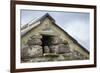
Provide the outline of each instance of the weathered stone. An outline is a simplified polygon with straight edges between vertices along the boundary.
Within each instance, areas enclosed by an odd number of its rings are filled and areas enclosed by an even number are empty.
[[[77,50],[73,50],[72,55],[70,55],[74,58],[72,59],[85,59],[83,55],[79,52]]]
[[[21,59],[28,58],[29,55],[28,52],[29,47],[26,45],[27,46],[22,46],[21,51]]]
[[[59,61],[61,61],[65,60],[64,56],[62,55],[58,55],[60,56],[56,59]]]
[[[61,54],[65,53],[69,53],[70,52],[70,48],[66,45],[62,44],[57,44],[59,45],[51,45],[50,48],[51,52],[54,53],[61,53]]]
[[[43,37],[40,35],[33,35],[32,34],[31,39],[41,39]]]
[[[34,45],[41,45],[42,43],[41,39],[29,39],[27,43],[29,46]]]
[[[62,44],[64,44],[68,45],[68,41],[66,40],[62,40]]]
[[[60,44],[61,43],[61,39],[59,37],[55,36],[53,37],[51,37],[51,44]]]
[[[29,57],[35,57],[42,56],[43,52],[42,47],[38,45],[33,45],[29,50],[28,48]]]
[[[69,53],[70,52],[70,48],[66,45],[62,44],[59,44],[59,53]]]
[[[59,53],[59,45],[51,45],[50,48],[51,52],[54,53]]]
[[[44,53],[50,53],[50,48],[48,46],[44,46]]]
[[[79,56],[80,53],[78,51],[74,50],[74,52],[73,50],[74,56]]]

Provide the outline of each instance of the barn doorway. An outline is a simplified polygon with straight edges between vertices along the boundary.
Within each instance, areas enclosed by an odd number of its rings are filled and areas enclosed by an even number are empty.
[[[48,46],[48,48],[51,44],[51,37],[53,36],[46,35],[42,35],[42,40],[41,38],[42,43],[43,53],[45,53],[44,48],[44,46]],[[49,50],[50,50],[50,49],[49,48]]]

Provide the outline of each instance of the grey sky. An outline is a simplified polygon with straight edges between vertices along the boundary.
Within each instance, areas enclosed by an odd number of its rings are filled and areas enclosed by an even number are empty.
[[[89,22],[90,18],[90,14],[88,13],[83,13],[69,12],[59,12],[61,11],[57,12],[45,11],[41,11],[27,10],[21,10],[21,25],[25,25],[26,24],[30,21],[37,18],[37,17],[41,17],[42,16],[46,13],[49,13],[55,20],[57,24],[67,32],[73,37],[83,46],[88,50],[90,49],[90,44],[89,46],[90,42],[89,36],[90,38],[89,34],[90,35],[89,33],[91,32],[89,32],[90,28],[89,30],[90,24]]]

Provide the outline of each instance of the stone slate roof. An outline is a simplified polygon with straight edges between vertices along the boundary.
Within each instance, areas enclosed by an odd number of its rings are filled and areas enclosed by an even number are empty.
[[[47,13],[41,17],[37,18],[38,19],[33,20],[27,24],[22,27],[21,28],[21,36],[23,36],[27,33],[32,29],[38,26],[40,25],[38,24],[42,24],[41,23],[46,17],[50,18],[53,23],[54,25],[55,23],[55,26],[62,30],[73,42],[74,43],[75,43],[82,48],[83,48],[83,50],[87,52],[89,55],[89,51],[80,44],[79,44],[77,40],[76,40],[71,36],[64,30],[59,26],[56,24],[54,19]],[[24,27],[24,28],[23,29],[23,27]]]

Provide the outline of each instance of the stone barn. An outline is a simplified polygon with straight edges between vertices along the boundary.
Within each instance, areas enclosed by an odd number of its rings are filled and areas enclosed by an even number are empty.
[[[78,60],[89,59],[89,52],[80,44],[79,44],[77,40],[76,40],[60,27],[57,25],[55,20],[47,13],[45,15],[39,18],[33,20],[27,24],[21,27],[21,61],[24,62],[30,61],[35,62],[52,61],[56,61],[73,60]]]

